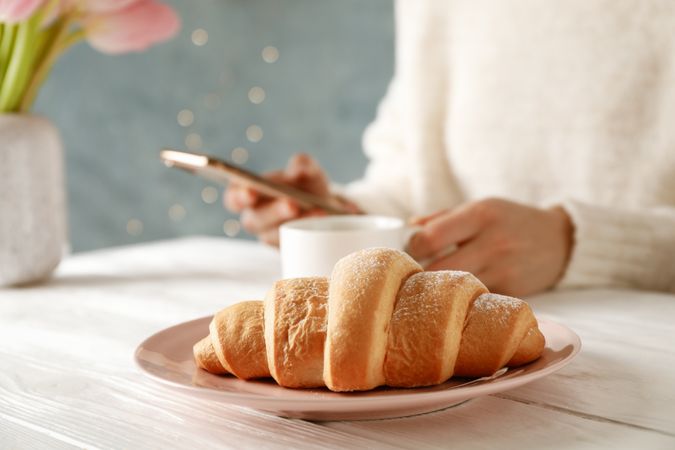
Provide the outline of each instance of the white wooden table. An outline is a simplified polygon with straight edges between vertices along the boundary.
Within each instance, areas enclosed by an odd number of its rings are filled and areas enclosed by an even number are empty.
[[[575,448],[675,449],[675,296],[656,293],[605,290],[557,292],[529,299],[538,315],[569,325],[582,337],[583,352],[562,371],[524,387],[501,394],[476,399],[455,408],[410,418],[374,421],[317,423],[279,418],[251,410],[191,398],[165,389],[147,378],[134,367],[133,354],[138,342],[165,326],[209,314],[235,301],[260,298],[279,273],[277,252],[256,244],[216,238],[194,238],[79,254],[66,260],[50,283],[23,289],[0,289],[0,448],[353,448]]]

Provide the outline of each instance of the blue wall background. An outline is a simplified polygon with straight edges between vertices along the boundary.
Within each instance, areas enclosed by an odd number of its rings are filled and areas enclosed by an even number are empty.
[[[61,130],[66,149],[71,243],[75,251],[194,234],[224,235],[223,225],[227,219],[232,235],[237,225],[222,207],[220,198],[210,205],[201,198],[206,182],[160,165],[157,151],[163,146],[186,148],[186,137],[194,148],[230,159],[233,148],[244,147],[249,153],[244,166],[261,172],[282,166],[292,153],[303,150],[316,156],[336,181],[348,181],[362,175],[365,162],[359,142],[364,128],[372,119],[393,70],[393,7],[390,0],[213,0],[187,1],[169,0],[182,17],[183,25],[180,36],[143,54],[112,56],[100,54],[81,44],[61,59],[41,93],[35,111],[51,118]],[[186,108],[194,114],[194,123],[186,127],[178,125],[177,114]],[[264,131],[260,142],[249,142],[245,130],[255,124]],[[251,103],[248,93],[256,85],[265,91],[265,100],[259,104]],[[272,63],[263,61],[262,52],[268,45],[278,49],[279,59]],[[203,28],[209,36],[205,45],[199,46],[193,43],[193,31]]]

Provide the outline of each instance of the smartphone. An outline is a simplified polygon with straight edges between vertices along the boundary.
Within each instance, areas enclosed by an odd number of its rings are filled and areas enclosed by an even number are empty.
[[[303,209],[310,209],[319,208],[331,214],[347,214],[348,212],[337,198],[325,198],[285,185],[271,181],[253,172],[234,165],[215,157],[204,154],[187,152],[171,149],[162,149],[159,156],[166,166],[178,168],[225,186],[231,181],[236,181],[249,187],[265,195],[293,199]]]

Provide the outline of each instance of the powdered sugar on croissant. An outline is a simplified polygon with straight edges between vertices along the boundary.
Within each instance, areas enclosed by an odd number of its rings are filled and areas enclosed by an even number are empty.
[[[214,316],[208,336],[195,344],[194,352],[198,367],[216,374],[231,373],[243,379],[271,376],[282,386],[295,388],[326,386],[333,391],[355,391],[372,389],[381,385],[404,387],[428,386],[442,383],[452,376],[488,376],[503,367],[526,364],[538,358],[544,349],[544,340],[530,307],[522,300],[489,293],[483,284],[470,273],[455,271],[423,272],[421,267],[405,253],[387,248],[372,248],[353,253],[337,262],[330,280],[320,277],[279,280],[268,293],[264,301],[243,302],[226,308]]]

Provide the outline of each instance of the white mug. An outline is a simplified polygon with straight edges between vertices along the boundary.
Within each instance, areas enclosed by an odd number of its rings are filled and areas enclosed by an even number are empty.
[[[411,233],[402,219],[384,216],[364,215],[337,215],[333,216],[300,219],[285,223],[280,228],[280,249],[283,278],[292,278],[314,276],[330,276],[334,265],[341,258],[357,250],[372,247],[386,247],[403,250]]]

